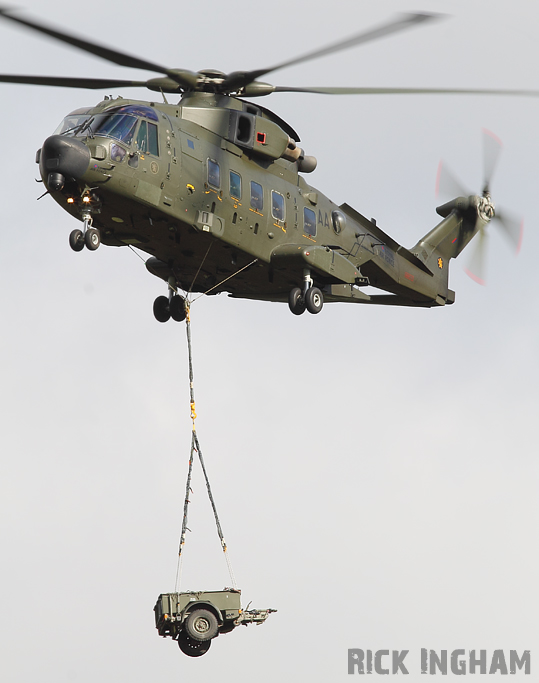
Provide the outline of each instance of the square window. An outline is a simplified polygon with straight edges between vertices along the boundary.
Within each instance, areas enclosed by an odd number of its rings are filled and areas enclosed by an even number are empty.
[[[252,208],[258,211],[262,211],[263,207],[263,189],[261,185],[251,180],[251,193],[250,202]]]
[[[208,169],[208,184],[215,188],[220,188],[220,168],[218,163],[210,159],[209,158],[207,163]]]
[[[279,221],[285,221],[285,204],[283,195],[272,190],[272,214],[275,219]]]
[[[233,171],[230,171],[230,193],[231,197],[236,199],[241,200],[241,176],[237,173]]]
[[[314,237],[316,234],[316,216],[315,212],[308,208],[304,208],[304,234]]]

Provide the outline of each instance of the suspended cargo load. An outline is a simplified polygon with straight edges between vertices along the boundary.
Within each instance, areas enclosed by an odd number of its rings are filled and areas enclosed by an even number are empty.
[[[210,648],[211,640],[221,634],[228,633],[241,624],[263,623],[274,609],[254,610],[242,610],[241,605],[241,590],[226,587],[223,591],[208,591],[171,593],[160,595],[154,608],[156,627],[160,636],[172,638],[177,641],[182,652],[191,657],[197,657],[206,653]]]

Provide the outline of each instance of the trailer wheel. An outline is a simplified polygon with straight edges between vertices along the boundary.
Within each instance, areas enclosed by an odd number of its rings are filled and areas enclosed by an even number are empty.
[[[218,624],[216,616],[210,611],[205,609],[197,609],[190,613],[186,619],[184,627],[187,634],[190,638],[199,641],[205,641],[210,640],[218,634]]]
[[[211,645],[211,640],[204,641],[194,640],[188,636],[186,632],[182,631],[179,635],[178,642],[179,647],[184,654],[191,657],[198,657],[207,653]]]

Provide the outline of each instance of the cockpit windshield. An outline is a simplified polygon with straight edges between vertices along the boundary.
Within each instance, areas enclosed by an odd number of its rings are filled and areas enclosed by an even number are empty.
[[[126,105],[121,107],[115,107],[102,114],[90,115],[88,109],[77,110],[68,115],[56,130],[54,134],[70,136],[101,136],[110,137],[129,145],[133,139],[138,118],[143,117],[158,122],[157,113],[150,107],[139,105]]]
[[[72,112],[67,116],[64,119],[54,132],[57,135],[65,135],[74,136],[76,129],[81,127],[89,118],[88,113],[91,109],[79,109]]]
[[[98,116],[90,126],[94,135],[110,137],[123,142],[129,145],[133,139],[135,127],[137,122],[137,118],[133,116],[125,114],[114,114],[106,116]]]

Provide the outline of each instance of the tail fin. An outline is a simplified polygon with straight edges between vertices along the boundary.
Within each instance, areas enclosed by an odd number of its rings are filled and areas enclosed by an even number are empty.
[[[430,269],[435,271],[439,267],[437,259],[449,260],[457,257],[481,228],[488,223],[488,219],[484,220],[478,215],[478,202],[476,197],[461,197],[435,209],[445,218],[428,233],[411,249]]]

